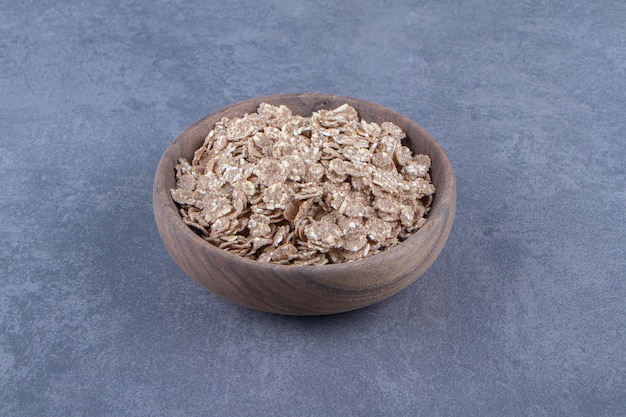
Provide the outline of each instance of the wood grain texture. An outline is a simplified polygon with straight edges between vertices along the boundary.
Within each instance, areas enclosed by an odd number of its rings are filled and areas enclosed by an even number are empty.
[[[185,130],[166,150],[157,168],[153,190],[153,206],[156,223],[163,242],[172,257],[185,273],[207,289],[232,302],[255,309],[280,314],[303,315],[322,315],[354,310],[383,300],[401,291],[420,277],[435,260],[443,248],[452,227],[456,204],[456,185],[452,167],[444,151],[434,138],[416,123],[385,107],[357,99],[333,95],[305,93],[275,95],[247,100],[222,109],[197,122]],[[371,122],[393,121],[408,134],[405,143],[415,153],[425,153],[432,158],[431,177],[437,189],[430,214],[424,226],[410,238],[393,248],[356,262],[318,266],[296,266],[268,264],[243,258],[212,246],[197,235],[183,222],[169,190],[175,187],[175,166],[180,156],[191,160],[195,150],[199,148],[215,123],[223,117],[240,117],[246,113],[255,112],[261,102],[286,105],[296,114],[310,116],[313,111],[334,108],[346,103],[356,108],[361,118]]]

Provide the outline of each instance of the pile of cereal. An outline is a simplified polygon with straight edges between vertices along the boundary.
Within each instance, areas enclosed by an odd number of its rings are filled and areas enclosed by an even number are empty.
[[[265,262],[299,265],[319,265],[357,260],[375,254],[402,241],[425,223],[435,189],[430,180],[430,158],[425,155],[413,155],[409,148],[400,144],[405,135],[399,127],[388,121],[380,125],[360,120],[355,109],[345,104],[333,110],[321,110],[308,117],[293,115],[289,108],[262,103],[256,112],[231,120],[224,118],[216,124],[194,156],[192,163],[182,158],[177,166],[177,187],[170,192],[179,205],[182,218],[204,239],[218,247],[245,257]]]

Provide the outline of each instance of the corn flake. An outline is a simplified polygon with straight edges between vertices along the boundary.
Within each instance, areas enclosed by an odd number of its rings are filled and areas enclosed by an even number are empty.
[[[176,188],[171,190],[172,199],[178,204],[183,221],[208,242],[234,254],[265,262],[289,265],[320,265],[352,261],[376,254],[403,241],[425,224],[435,190],[430,179],[430,158],[426,155],[414,155],[402,142],[406,134],[393,122],[373,123],[360,119],[356,110],[347,103],[333,110],[320,110],[309,117],[295,116],[289,108],[262,103],[254,113],[231,119],[224,118],[217,122],[191,160],[180,159],[176,169]]]

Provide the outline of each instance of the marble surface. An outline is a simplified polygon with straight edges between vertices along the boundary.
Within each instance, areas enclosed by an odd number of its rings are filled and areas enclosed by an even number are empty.
[[[622,1],[343,1],[74,1],[0,1],[0,410],[1,416],[623,416],[626,412],[626,41],[626,3]],[[341,94],[382,104],[419,122],[441,142],[455,167],[458,187],[457,217],[449,241],[438,260],[421,279],[398,295],[374,306],[340,316],[297,318],[265,314],[232,305],[201,288],[179,270],[162,246],[152,217],[151,186],[158,159],[171,141],[187,126],[215,110],[244,99],[269,94],[305,91]]]

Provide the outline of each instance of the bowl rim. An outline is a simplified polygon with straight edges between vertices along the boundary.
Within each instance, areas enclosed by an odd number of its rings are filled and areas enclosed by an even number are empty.
[[[386,261],[393,261],[402,248],[413,242],[417,241],[426,233],[426,229],[440,228],[447,238],[451,228],[455,214],[456,198],[456,181],[450,160],[440,143],[420,125],[402,114],[385,106],[364,100],[335,94],[309,93],[297,93],[275,94],[251,98],[232,103],[208,114],[183,130],[167,147],[160,158],[155,175],[153,187],[153,204],[165,203],[166,207],[160,212],[167,216],[167,222],[174,224],[178,231],[216,255],[225,257],[231,262],[238,263],[269,272],[288,272],[314,274],[320,270],[326,273],[339,272],[349,267],[358,265],[363,268],[369,265],[374,266]],[[259,104],[264,101],[275,101],[279,98],[295,98],[306,96],[313,98],[329,98],[335,100],[345,100],[349,103],[364,104],[383,107],[404,123],[412,124],[430,142],[437,154],[437,163],[442,165],[442,172],[450,176],[450,180],[443,182],[449,186],[441,190],[437,187],[425,224],[405,240],[392,247],[370,256],[353,261],[315,265],[289,265],[263,262],[237,255],[215,246],[198,235],[183,220],[179,212],[179,208],[171,196],[170,189],[160,186],[159,180],[162,174],[175,176],[175,169],[168,173],[166,166],[169,154],[175,154],[178,162],[181,144],[198,129],[206,129],[205,120],[227,112],[233,107],[243,105]],[[447,207],[449,215],[441,217],[433,216],[441,207],[442,201],[449,201],[453,202]],[[357,107],[357,112],[361,115]]]

